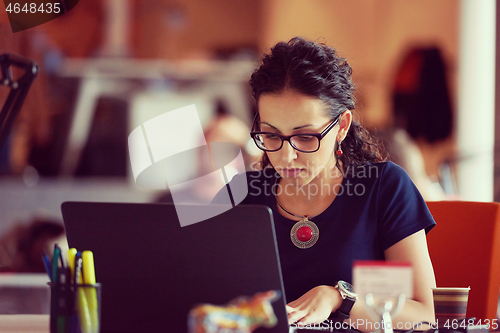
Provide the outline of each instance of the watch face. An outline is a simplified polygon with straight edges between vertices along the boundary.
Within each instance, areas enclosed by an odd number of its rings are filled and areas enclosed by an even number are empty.
[[[357,295],[354,290],[354,289],[352,285],[344,281],[338,281],[339,287],[345,291],[348,295],[352,297],[356,297]]]

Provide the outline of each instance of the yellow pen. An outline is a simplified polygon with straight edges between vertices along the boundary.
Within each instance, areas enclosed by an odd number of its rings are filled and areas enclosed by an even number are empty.
[[[88,305],[87,298],[85,292],[82,288],[77,286],[82,282],[81,276],[82,260],[81,255],[79,252],[76,256],[76,260],[75,267],[76,265],[75,274],[75,280],[77,287],[77,303],[78,311],[80,326],[81,333],[92,333],[92,327]]]
[[[75,259],[77,252],[78,251],[74,248],[72,248],[68,250],[68,265],[70,269],[71,278],[70,282],[76,284],[75,267]]]
[[[84,289],[87,297],[88,307],[90,315],[92,330],[93,333],[98,332],[99,325],[98,318],[98,306],[96,289],[88,287]],[[85,285],[93,285],[96,283],[94,263],[93,254],[91,251],[82,251],[83,267],[83,273],[84,281]]]

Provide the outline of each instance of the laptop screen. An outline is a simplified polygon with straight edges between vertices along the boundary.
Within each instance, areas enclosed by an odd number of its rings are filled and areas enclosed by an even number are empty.
[[[61,206],[69,245],[80,251],[93,250],[97,282],[102,283],[101,329],[102,333],[149,332],[187,332],[188,312],[195,306],[202,303],[223,305],[240,296],[252,296],[257,293],[272,290],[280,291],[281,297],[272,304],[279,323],[275,327],[261,332],[287,332],[288,328],[284,295],[271,211],[265,206],[238,206],[208,220],[191,225],[180,227],[174,204],[149,204],[66,202]],[[192,206],[188,209],[207,209],[203,206]]]

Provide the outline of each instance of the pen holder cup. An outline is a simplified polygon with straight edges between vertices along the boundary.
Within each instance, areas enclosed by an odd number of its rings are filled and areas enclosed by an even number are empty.
[[[101,284],[85,285],[79,285],[55,283],[49,283],[51,291],[50,314],[50,333],[99,333],[100,327]]]

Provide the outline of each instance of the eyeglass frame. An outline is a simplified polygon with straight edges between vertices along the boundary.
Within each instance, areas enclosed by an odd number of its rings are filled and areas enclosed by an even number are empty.
[[[321,145],[321,141],[329,132],[339,121],[343,113],[342,112],[335,120],[331,121],[329,125],[320,133],[302,133],[294,134],[287,136],[282,135],[277,133],[269,132],[255,131],[251,131],[250,134],[256,145],[260,150],[267,152],[275,152],[280,150],[283,146],[284,141],[288,141],[292,148],[300,152],[307,153],[313,153],[319,150]],[[292,143],[291,138],[295,136],[301,136],[304,135],[315,136],[318,140],[318,146],[316,150],[310,151],[306,151],[299,149]],[[260,134],[269,134],[274,135],[280,137],[281,141],[281,145],[278,149],[270,150],[264,149],[259,146],[255,137]],[[257,119],[259,115],[257,114],[254,119],[252,129],[255,127]]]

